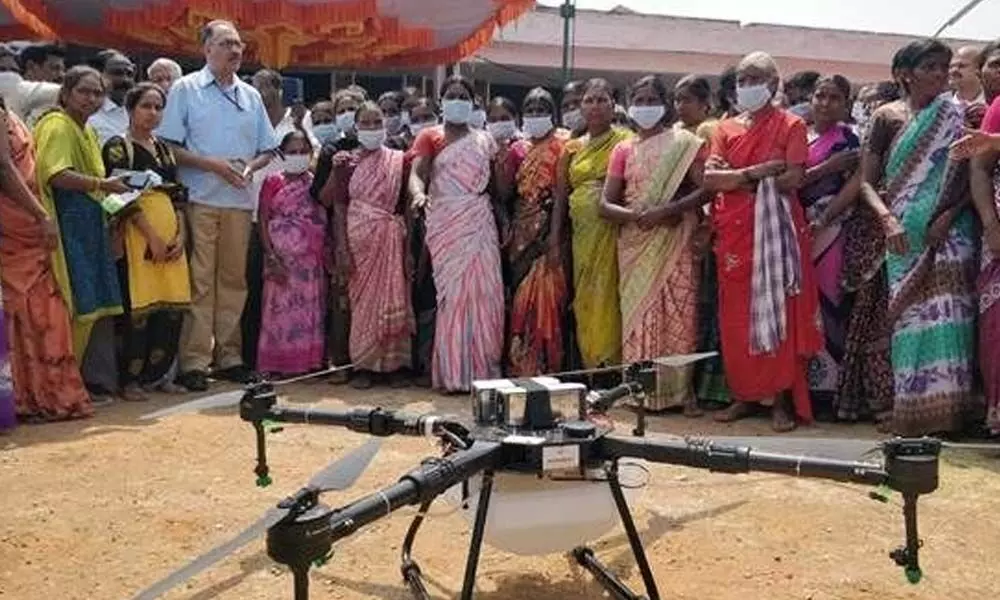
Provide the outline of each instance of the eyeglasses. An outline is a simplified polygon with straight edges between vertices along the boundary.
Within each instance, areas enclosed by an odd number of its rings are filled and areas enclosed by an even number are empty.
[[[217,46],[228,49],[237,49],[241,50],[245,47],[245,43],[243,41],[236,39],[227,39],[215,43]]]

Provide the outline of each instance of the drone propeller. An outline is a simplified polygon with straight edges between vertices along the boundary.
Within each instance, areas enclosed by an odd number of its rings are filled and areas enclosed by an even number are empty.
[[[270,529],[291,515],[295,507],[291,505],[287,508],[275,507],[268,510],[263,517],[232,539],[212,549],[135,596],[133,600],[153,600],[204,571],[266,533]],[[363,473],[379,450],[382,440],[378,438],[373,438],[343,457],[331,463],[313,477],[303,490],[314,493],[345,490],[351,487]]]
[[[199,412],[205,410],[235,406],[240,402],[246,392],[246,388],[237,390],[232,390],[207,396],[174,406],[166,408],[141,416],[139,420],[154,420],[169,416]],[[266,381],[260,382],[275,386],[281,386],[327,375],[352,368],[353,364],[334,367],[321,371],[278,381]]]
[[[650,362],[662,366],[678,368],[690,365],[703,360],[717,356],[719,352],[709,352],[681,355],[664,356],[642,361],[585,369],[555,372],[537,375],[533,377],[562,377],[596,375],[606,373],[619,372],[640,365],[645,362]]]

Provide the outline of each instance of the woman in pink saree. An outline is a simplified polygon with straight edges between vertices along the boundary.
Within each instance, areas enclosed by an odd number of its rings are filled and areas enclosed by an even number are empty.
[[[497,214],[487,190],[495,171],[493,163],[507,160],[489,134],[469,127],[474,95],[471,83],[459,75],[445,81],[442,91],[442,110],[445,124],[422,131],[415,140],[413,148],[415,159],[409,183],[414,209],[423,210],[426,224],[426,242],[430,253],[438,307],[432,362],[433,388],[449,393],[470,391],[473,380],[500,377],[504,341],[504,302]],[[495,184],[499,197],[506,197],[503,178],[497,178]]]
[[[348,287],[351,311],[350,356],[357,374],[351,385],[357,388],[371,387],[371,375],[386,376],[393,387],[405,385],[406,380],[400,371],[411,366],[411,341],[415,326],[406,265],[407,247],[407,226],[401,203],[405,169],[404,152],[386,147],[387,132],[382,111],[375,103],[365,102],[357,112],[355,121],[360,148],[348,186],[346,219],[338,223],[339,237],[346,240],[346,256],[341,256],[338,262],[349,265]]]
[[[258,347],[258,369],[263,372],[290,375],[302,374],[321,368],[325,359],[324,326],[327,287],[325,268],[327,219],[323,207],[312,201],[309,192],[313,179],[308,169],[312,150],[306,135],[299,130],[285,136],[280,149],[285,155],[283,171],[269,176],[263,183],[260,198],[259,215],[265,260],[261,332]]]

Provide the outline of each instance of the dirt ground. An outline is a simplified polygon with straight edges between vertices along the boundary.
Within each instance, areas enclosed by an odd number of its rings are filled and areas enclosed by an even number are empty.
[[[360,444],[363,436],[331,428],[292,426],[270,437],[269,458],[275,484],[264,489],[255,488],[253,430],[230,409],[142,422],[137,416],[180,400],[160,396],[147,404],[110,406],[88,421],[21,427],[0,441],[0,598],[22,600],[123,600],[250,524],[278,500],[296,489],[332,458]],[[898,498],[889,506],[868,500],[866,488],[762,474],[732,476],[658,465],[634,510],[663,599],[767,600],[989,600],[1000,591],[1000,454],[989,458],[960,451],[948,455],[939,491],[921,500],[924,582],[911,587],[886,553],[903,542],[903,523]],[[399,549],[413,509],[405,509],[340,543],[331,562],[312,572],[312,599],[409,599],[399,573]],[[604,594],[591,577],[562,556],[517,557],[486,547],[480,564],[479,600],[600,599]],[[191,600],[218,598],[249,600],[291,598],[291,577],[266,557],[262,538],[166,597]],[[457,598],[468,540],[468,522],[455,514],[429,520],[417,540],[415,552],[437,598]],[[284,389],[289,402],[364,405],[464,413],[467,398],[446,398],[418,391],[357,391],[320,383]],[[392,482],[434,451],[428,439],[390,438],[353,490],[323,497],[334,507]],[[749,421],[734,427],[669,415],[654,418],[650,429],[672,433],[768,434],[767,421]],[[600,557],[633,585],[641,584],[623,536],[617,529],[595,546]],[[797,435],[877,437],[870,426],[834,427],[826,425],[802,429]]]

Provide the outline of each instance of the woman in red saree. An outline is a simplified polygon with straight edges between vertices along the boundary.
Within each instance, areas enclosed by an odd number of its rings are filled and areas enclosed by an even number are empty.
[[[506,158],[502,152],[498,154],[495,141],[488,133],[470,126],[473,109],[474,91],[471,82],[460,76],[452,76],[442,86],[442,111],[445,124],[420,132],[413,145],[415,158],[408,184],[414,209],[423,211],[426,225],[426,243],[431,257],[432,273],[437,293],[437,316],[432,361],[433,388],[449,393],[470,391],[473,380],[499,378],[504,342],[504,292],[501,274],[500,241],[498,230],[499,208],[491,199],[487,189],[493,179],[497,198],[506,197],[504,177],[495,177]]]
[[[808,362],[824,345],[815,276],[808,255],[810,243],[806,222],[795,192],[801,185],[808,154],[805,122],[773,105],[779,79],[776,64],[768,54],[754,53],[744,58],[737,69],[737,95],[742,114],[722,122],[714,134],[704,180],[705,188],[719,192],[711,211],[717,235],[715,250],[718,268],[720,320],[722,324],[722,352],[728,383],[735,403],[715,417],[722,422],[745,418],[756,404],[772,407],[772,427],[779,432],[793,430],[797,421],[812,422],[807,376]],[[790,413],[783,396],[791,389],[795,413]]]
[[[349,180],[346,219],[337,218],[338,236],[346,241],[346,255],[339,256],[338,263],[347,268],[349,297],[351,310],[350,355],[356,374],[351,385],[357,388],[370,388],[373,376],[388,376],[390,385],[401,386],[407,382],[401,371],[411,366],[411,342],[415,327],[406,266],[407,244],[407,228],[401,196],[406,169],[404,152],[386,147],[387,132],[384,114],[377,104],[366,102],[358,109],[355,121],[361,148],[357,151],[357,160]]]

